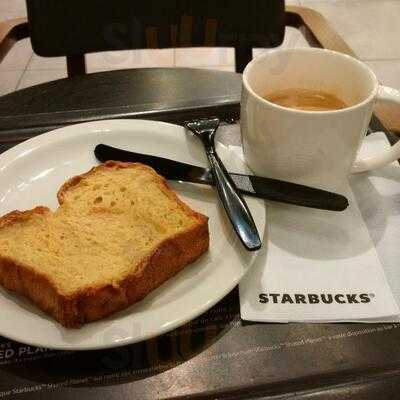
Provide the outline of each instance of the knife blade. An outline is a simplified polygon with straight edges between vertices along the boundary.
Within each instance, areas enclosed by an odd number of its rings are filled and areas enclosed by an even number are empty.
[[[269,200],[295,205],[333,211],[342,211],[348,207],[348,201],[345,196],[331,192],[298,184],[274,179],[242,174],[233,173],[229,173],[237,188],[244,194]],[[177,180],[200,184],[213,185],[213,179],[211,171],[208,169],[156,156],[138,153],[113,147],[105,144],[98,144],[95,148],[94,152],[97,159],[101,162],[105,162],[110,160],[126,162],[139,162],[148,165],[161,175],[170,180]]]

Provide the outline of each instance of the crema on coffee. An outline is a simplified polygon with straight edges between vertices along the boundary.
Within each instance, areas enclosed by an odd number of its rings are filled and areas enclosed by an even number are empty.
[[[266,100],[284,107],[307,111],[324,111],[337,110],[345,108],[348,106],[345,102],[334,95],[326,92],[300,88],[291,88],[273,92],[263,96]]]

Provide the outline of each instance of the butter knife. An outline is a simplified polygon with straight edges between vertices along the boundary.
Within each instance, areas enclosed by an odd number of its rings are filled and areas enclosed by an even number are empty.
[[[232,173],[228,173],[241,193],[247,195],[284,203],[312,208],[334,211],[342,211],[348,207],[348,201],[345,196],[331,192],[298,184],[274,179],[242,174]],[[139,162],[150,166],[167,179],[209,185],[213,185],[213,178],[210,170],[200,167],[156,156],[138,153],[117,148],[103,144],[99,144],[95,148],[94,152],[97,159],[101,162],[105,162],[109,160],[128,162]]]

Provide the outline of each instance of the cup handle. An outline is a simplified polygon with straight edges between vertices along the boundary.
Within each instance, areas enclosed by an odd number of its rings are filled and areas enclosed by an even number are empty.
[[[395,161],[400,158],[400,139],[396,144],[392,146],[381,154],[371,157],[356,160],[351,169],[351,173],[358,173],[367,171],[382,167],[391,163]],[[400,91],[396,90],[396,89],[384,86],[380,86],[378,92],[377,97],[377,101],[386,104],[396,104],[400,106]]]

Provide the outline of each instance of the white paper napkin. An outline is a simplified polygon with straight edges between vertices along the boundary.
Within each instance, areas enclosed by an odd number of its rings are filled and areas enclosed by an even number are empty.
[[[400,234],[400,164],[396,162],[381,169],[365,174],[355,175],[350,177],[350,184],[363,218],[365,222],[375,246],[389,284],[395,299],[398,305],[400,304],[400,270],[399,266],[400,254],[399,238]],[[390,146],[388,141],[383,133],[378,133],[369,136],[362,147],[360,152],[362,156],[371,156],[383,151]],[[393,316],[388,318],[379,318],[376,322],[400,322],[399,316]]]
[[[350,205],[346,211],[340,213],[310,209],[270,202],[267,203],[268,240],[264,244],[267,248],[267,255],[264,262],[254,266],[240,284],[240,297],[241,315],[244,320],[267,322],[344,322],[356,321],[361,322],[397,321],[400,311],[388,283],[372,237],[376,236],[377,248],[384,235],[374,232],[370,234],[357,203],[357,199],[367,205],[373,200],[375,204],[362,208],[364,214],[377,218],[376,213],[371,215],[371,209],[376,210],[376,202],[390,210],[388,218],[399,219],[400,168],[394,164],[389,172],[393,175],[390,182],[379,175],[376,181],[367,174],[354,177],[350,180],[355,196],[349,185],[344,188],[346,196],[349,200]],[[390,277],[398,282],[392,285],[395,292],[400,298],[400,274],[396,270],[393,250],[380,245],[380,251],[390,262]],[[367,139],[362,153],[373,152],[382,148],[384,138],[375,135]],[[385,192],[396,195],[398,200],[391,199],[391,208],[380,197],[380,193]],[[241,147],[230,146],[231,150],[242,159]],[[392,237],[398,236],[400,225],[390,230]],[[369,217],[370,227],[374,228],[374,220]],[[380,217],[387,212],[377,212]],[[365,187],[368,179],[371,187]]]

